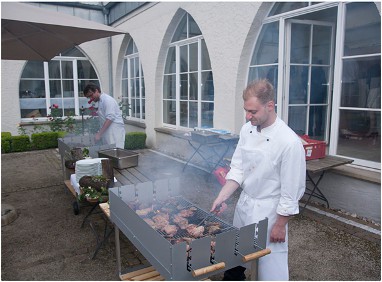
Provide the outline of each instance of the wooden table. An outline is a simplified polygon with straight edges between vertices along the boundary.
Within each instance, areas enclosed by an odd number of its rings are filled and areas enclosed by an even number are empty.
[[[319,159],[310,160],[306,161],[306,170],[307,180],[313,184],[313,189],[306,187],[306,192],[304,193],[309,195],[309,196],[302,210],[303,211],[308,203],[309,203],[312,197],[318,198],[326,202],[328,209],[329,207],[329,203],[327,199],[318,186],[324,175],[326,171],[339,166],[352,163],[355,160],[328,155],[326,157]],[[319,174],[317,181],[314,181],[313,177],[315,174]]]

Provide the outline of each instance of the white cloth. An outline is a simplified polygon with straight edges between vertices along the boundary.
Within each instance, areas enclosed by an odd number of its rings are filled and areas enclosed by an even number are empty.
[[[256,126],[252,126],[250,122],[246,123],[242,128],[240,134],[240,139],[231,161],[231,168],[225,179],[233,180],[240,184],[243,190],[236,206],[233,225],[239,228],[246,225],[258,222],[268,217],[268,227],[267,246],[272,252],[259,266],[259,277],[266,279],[288,280],[288,266],[287,262],[288,248],[288,235],[284,243],[269,243],[270,233],[278,214],[285,216],[299,214],[299,199],[303,196],[305,189],[306,166],[304,149],[300,139],[278,116],[276,120],[271,126],[265,128],[258,132]],[[284,256],[284,259],[277,258],[285,262],[281,265],[271,261],[274,253],[281,253],[276,257]],[[272,268],[272,277],[267,277],[268,268]]]
[[[72,185],[74,189],[78,196],[79,195],[81,194],[79,183],[78,183],[76,178],[76,174],[71,174],[70,179],[71,185]]]
[[[116,100],[108,94],[103,93],[100,95],[100,99],[98,103],[98,113],[100,125],[101,128],[107,119],[112,121],[112,123],[103,135],[102,140],[104,144],[116,144],[116,148],[124,148],[125,138],[125,128],[121,110],[120,109]]]

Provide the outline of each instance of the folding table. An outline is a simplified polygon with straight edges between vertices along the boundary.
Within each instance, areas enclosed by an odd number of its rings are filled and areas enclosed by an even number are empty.
[[[305,194],[309,195],[308,199],[305,204],[302,211],[304,210],[306,206],[310,201],[312,196],[322,200],[326,202],[328,209],[329,207],[329,203],[327,199],[318,186],[325,174],[325,172],[335,167],[351,163],[355,160],[334,156],[328,155],[323,158],[311,160],[306,161],[306,170],[307,180],[313,184],[313,188],[307,187]],[[315,181],[313,178],[315,174],[319,174],[318,179]]]

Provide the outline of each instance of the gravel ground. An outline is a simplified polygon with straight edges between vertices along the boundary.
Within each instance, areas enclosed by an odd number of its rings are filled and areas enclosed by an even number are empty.
[[[2,154],[2,183],[1,196],[2,204],[9,204],[15,207],[19,214],[17,220],[1,228],[1,280],[82,280],[97,281],[118,280],[114,248],[114,236],[112,236],[94,259],[90,259],[94,251],[96,239],[88,223],[81,229],[81,223],[89,207],[81,207],[81,215],[75,216],[71,205],[74,199],[63,184],[61,167],[55,150]],[[289,226],[290,246],[289,250],[290,270],[290,279],[295,281],[308,280],[339,280],[343,281],[370,280],[381,280],[381,255],[380,242],[373,242],[355,237],[334,226],[329,226],[306,216],[299,216],[292,219]],[[188,167],[181,178],[183,192],[186,198],[207,210],[219,190],[219,186],[216,181],[210,179],[206,187],[204,174]],[[131,266],[144,263],[145,259],[123,235],[121,242],[122,266]],[[231,221],[237,192],[231,202],[230,209],[223,219]],[[140,160],[144,161],[151,154],[143,152]],[[96,222],[96,231],[102,227],[102,220]],[[221,275],[211,276],[211,280],[221,280]]]

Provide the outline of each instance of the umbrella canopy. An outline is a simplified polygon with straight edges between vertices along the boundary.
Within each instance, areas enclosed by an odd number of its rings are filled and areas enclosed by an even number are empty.
[[[11,2],[1,2],[1,38],[2,42],[1,51],[1,58],[11,60],[41,60],[48,61],[62,51],[88,41],[125,33],[112,27],[94,22],[81,19],[77,17],[49,10],[26,4]]]

